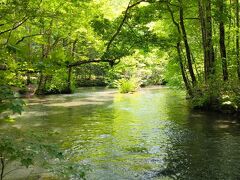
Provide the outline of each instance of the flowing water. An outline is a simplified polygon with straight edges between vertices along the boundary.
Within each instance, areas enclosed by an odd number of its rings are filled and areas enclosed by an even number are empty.
[[[22,116],[17,117],[15,122],[0,124],[1,129],[9,129],[10,127],[27,130],[56,132],[58,136],[55,142],[59,144],[67,153],[73,162],[88,164],[91,171],[86,172],[87,179],[101,180],[142,179],[207,179],[211,180],[216,179],[240,179],[240,124],[236,117],[234,118],[215,113],[197,112],[191,111],[185,99],[185,93],[178,90],[172,90],[168,88],[147,88],[133,94],[120,94],[115,90],[87,88],[83,88],[77,93],[70,95],[56,95],[39,98],[28,99],[28,106]]]

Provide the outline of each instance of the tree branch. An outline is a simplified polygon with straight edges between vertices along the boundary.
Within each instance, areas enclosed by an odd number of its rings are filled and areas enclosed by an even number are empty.
[[[74,67],[79,66],[83,64],[94,63],[107,62],[109,63],[116,60],[106,60],[98,59],[94,59],[92,60],[85,60],[87,61],[81,60],[76,62],[68,65],[67,67]]]
[[[124,16],[116,31],[113,35],[109,41],[107,45],[106,52],[108,52],[113,42],[117,36],[121,31],[124,24],[127,19],[127,15],[128,15],[130,9],[136,6],[142,2],[147,2],[147,0],[141,0],[131,5],[130,6],[131,1],[132,0],[130,0],[128,5],[124,13]]]
[[[34,37],[34,36],[45,35],[41,33],[37,33],[39,34],[35,34],[24,36],[19,40],[16,42],[16,45],[23,41],[25,38]]]
[[[11,28],[4,31],[0,32],[0,36],[1,35],[7,32],[17,29],[19,27],[28,20],[28,17],[24,17],[20,22],[16,23],[16,25],[15,25]]]
[[[192,17],[194,18],[188,17],[190,18],[185,18],[183,19],[190,20],[199,20],[199,18],[195,17],[197,18]]]
[[[172,10],[170,6],[169,7],[169,3],[167,3],[167,6],[168,10],[170,13],[172,21],[176,27],[178,31],[179,35],[181,32],[179,23],[175,20],[173,11]]]

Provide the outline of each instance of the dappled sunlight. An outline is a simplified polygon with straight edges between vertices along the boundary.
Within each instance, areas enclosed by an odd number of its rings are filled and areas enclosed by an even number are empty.
[[[53,106],[58,107],[58,106],[61,107],[71,107],[85,105],[92,105],[90,104],[95,105],[100,105],[104,103],[105,102],[95,102],[97,101],[93,102],[84,101],[80,102],[73,102],[59,103],[55,103],[47,104],[44,106],[55,107]]]
[[[190,110],[185,99],[185,92],[162,87],[152,87],[150,88],[144,88],[135,93],[121,94],[114,90],[106,90],[101,89],[69,95],[60,96],[58,95],[50,96],[40,100],[38,105],[38,99],[28,99],[28,101],[36,104],[29,104],[22,116],[14,116],[15,121],[9,122],[2,122],[1,130],[12,128],[24,130],[31,129],[37,131],[42,130],[46,130],[57,136],[57,142],[65,149],[65,153],[71,161],[76,162],[86,163],[90,165],[92,169],[91,173],[87,174],[88,179],[99,179],[104,175],[112,179],[132,178],[149,179],[161,177],[183,176],[187,173],[191,177],[196,177],[196,173],[200,163],[205,169],[210,164],[217,165],[219,162],[219,158],[211,159],[213,153],[218,154],[223,159],[229,159],[240,158],[234,151],[228,151],[222,152],[221,145],[227,143],[229,147],[233,148],[238,145],[239,123],[236,119],[229,119],[228,117],[218,116],[214,113],[208,114]],[[227,169],[230,171],[236,171],[233,167],[236,161],[232,161],[232,164],[226,163],[217,169]]]
[[[219,119],[221,120],[216,121],[214,127],[217,129],[230,129],[235,127],[240,126],[240,123],[234,120],[235,121],[227,120]]]
[[[153,179],[238,179],[240,174],[240,45],[239,0],[197,0],[81,0],[1,0],[0,5],[0,155],[0,179],[55,179],[63,179],[118,180],[127,179],[132,180]],[[14,162],[25,168],[6,172],[6,165],[14,166]],[[42,168],[50,173],[42,172]]]

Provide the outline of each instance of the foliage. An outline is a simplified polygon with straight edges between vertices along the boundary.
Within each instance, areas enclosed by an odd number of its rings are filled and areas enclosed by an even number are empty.
[[[31,84],[37,87],[36,94],[72,92],[75,85],[99,84],[112,86],[114,81],[124,78],[137,77],[141,78],[141,85],[161,84],[167,82],[172,86],[185,87],[190,96],[198,95],[198,90],[211,102],[207,94],[211,87],[211,81],[229,81],[237,83],[240,77],[239,42],[239,2],[214,0],[208,1],[199,1],[173,0],[163,1],[149,0],[145,1],[141,0],[122,1],[90,0],[78,1],[50,0],[42,1],[30,0],[22,1],[11,0],[1,2],[0,33],[0,78],[0,86],[5,86],[12,91],[28,91],[26,87]],[[21,101],[12,103],[20,113]],[[10,100],[8,105],[4,105],[5,110],[10,108]],[[232,92],[231,86],[228,91]],[[189,3],[193,4],[190,8]],[[207,91],[204,87],[208,87]]]
[[[240,97],[239,90],[240,89],[239,85],[235,84],[235,81],[224,82],[220,80],[216,82],[214,77],[209,84],[207,87],[203,82],[201,86],[199,85],[194,89],[193,96],[191,99],[191,103],[193,108],[197,108],[212,109],[219,111],[228,111],[228,113],[236,113],[240,107],[239,98]]]
[[[51,172],[59,177],[69,179],[81,179],[86,180],[86,172],[89,171],[90,171],[90,169],[88,165],[78,164],[80,163],[75,163],[68,161],[64,161],[60,163],[59,163],[54,166],[50,166],[49,169],[50,173]]]
[[[66,85],[67,77],[67,73],[65,69],[59,69],[58,71],[57,69],[52,77],[49,77],[52,79],[49,79],[47,84],[46,85],[47,93],[59,93],[64,92],[64,91],[67,87],[66,88],[67,84]],[[71,89],[74,89],[74,85],[72,85]]]
[[[16,164],[20,163],[19,166],[28,168],[31,165],[39,166],[42,167],[51,161],[49,160],[52,159],[59,159],[63,158],[62,154],[55,145],[44,142],[42,136],[31,132],[24,134],[21,132],[15,131],[15,133],[11,132],[11,133],[4,132],[4,134],[1,134],[0,139],[1,173],[1,179],[14,172],[14,170],[11,170],[7,172],[5,172],[7,166],[12,164]]]
[[[1,174],[0,178],[1,180],[6,178],[17,170],[31,167],[34,168],[39,167],[44,169],[48,171],[50,176],[60,178],[64,178],[85,179],[85,172],[89,170],[89,166],[76,163],[72,162],[67,159],[65,153],[55,144],[48,141],[46,137],[53,136],[53,133],[44,133],[40,132],[36,133],[31,131],[27,132],[23,132],[18,130],[16,131],[2,132],[0,136],[0,174]],[[30,174],[29,177],[34,176]]]
[[[75,78],[76,86],[80,87],[97,86],[106,86],[105,78],[108,77],[107,73],[112,69],[106,64],[100,64],[95,63],[91,64],[87,64],[83,66],[77,67],[75,70],[75,74],[76,74]]]
[[[132,77],[128,79],[124,78],[117,81],[116,82],[118,88],[120,93],[124,93],[135,92],[140,86],[140,81],[139,79],[135,77]]]
[[[7,110],[11,110],[14,113],[22,114],[21,113],[23,110],[23,106],[25,105],[24,101],[16,97],[16,95],[14,95],[13,91],[6,86],[2,86],[0,89],[0,113],[1,113]]]
[[[174,58],[170,60],[166,66],[166,69],[164,75],[166,82],[167,80],[167,85],[171,87],[178,88],[184,88],[184,85],[182,81],[182,77],[180,72],[180,68],[177,62],[177,61],[176,57],[172,57],[170,58]]]
[[[4,0],[0,4],[0,112],[9,111],[21,114],[25,102],[18,97],[18,92],[29,94],[28,86],[37,87],[36,93],[40,95],[52,93],[71,93],[76,86],[86,85],[107,85],[111,87],[118,87],[121,93],[135,92],[140,86],[164,84],[166,81],[169,86],[185,88],[193,107],[218,110],[233,113],[240,111],[240,93],[239,20],[239,1],[203,0],[169,0],[165,1],[149,0],[110,0],[85,0],[81,1],[49,0],[40,1],[34,0]],[[6,159],[12,161],[19,161],[25,168],[32,164],[43,155],[60,155],[49,146],[26,137],[20,138],[12,137],[5,134],[0,141],[1,159]],[[84,178],[84,172],[81,166],[68,164],[66,161],[66,165],[60,166],[58,172],[66,175],[71,170],[76,170],[74,178]]]
[[[157,49],[153,49],[152,51],[146,54],[145,53],[140,51],[136,52],[130,56],[125,57],[121,59],[120,63],[115,66],[114,68],[109,70],[105,79],[108,84],[111,88],[115,86],[114,82],[122,78],[128,79],[132,77],[138,77],[141,86],[152,85],[159,85],[165,82],[164,73],[165,73],[165,69],[167,62],[166,58],[166,54],[164,53],[159,52]]]

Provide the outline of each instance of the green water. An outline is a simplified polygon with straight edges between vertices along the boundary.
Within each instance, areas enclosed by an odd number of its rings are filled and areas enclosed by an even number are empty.
[[[67,153],[72,161],[89,165],[91,171],[86,172],[87,179],[106,180],[131,179],[220,179],[240,179],[240,124],[236,118],[224,116],[220,114],[214,113],[194,112],[190,110],[186,101],[184,92],[173,90],[166,88],[147,88],[133,94],[119,94],[114,90],[110,90],[87,88],[89,89],[80,89],[79,92],[72,95],[57,95],[40,98],[35,98],[28,100],[28,106],[25,113],[21,116],[13,123],[1,123],[1,129],[8,129],[12,127],[27,130],[56,132],[58,136],[56,141]]]

